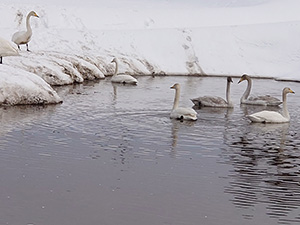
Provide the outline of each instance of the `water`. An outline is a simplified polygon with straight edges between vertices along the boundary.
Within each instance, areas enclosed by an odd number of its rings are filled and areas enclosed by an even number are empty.
[[[245,115],[259,110],[262,108],[240,107],[239,99],[245,88],[247,83],[237,84],[238,79],[234,79],[232,90],[232,97],[235,104],[234,110],[220,109],[200,109],[197,122],[184,122],[169,120],[175,90],[168,88],[178,81],[182,86],[180,105],[192,106],[190,98],[212,93],[219,96],[225,96],[225,78],[177,77],[140,77],[138,86],[111,85],[109,79],[70,86],[58,87],[57,91],[64,100],[64,104],[41,107],[24,106],[0,108],[0,191],[0,224],[17,225],[38,224],[57,225],[95,224],[114,225],[153,225],[170,224],[174,225],[257,224],[300,224],[300,186],[299,169],[300,165],[299,112],[298,94],[300,87],[300,83],[286,83],[267,80],[254,80],[253,93],[271,94],[280,98],[283,87],[290,86],[297,94],[288,96],[288,105],[291,116],[291,123],[274,125],[250,124]]]

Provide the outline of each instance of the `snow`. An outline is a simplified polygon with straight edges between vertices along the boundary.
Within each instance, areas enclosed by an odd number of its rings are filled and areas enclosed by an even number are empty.
[[[37,75],[51,85],[62,85],[82,82],[86,79],[92,80],[102,78],[113,73],[115,64],[110,63],[113,57],[118,57],[120,62],[119,69],[120,73],[125,72],[134,75],[148,74],[189,75],[195,74],[204,75],[228,75],[239,76],[245,73],[259,77],[270,77],[280,80],[293,80],[300,81],[299,71],[300,47],[297,40],[300,35],[300,15],[298,11],[300,4],[299,0],[173,0],[113,0],[109,1],[99,0],[87,0],[83,2],[78,0],[54,0],[46,3],[41,0],[29,0],[24,3],[20,0],[2,0],[0,4],[0,36],[10,41],[14,32],[25,29],[25,16],[33,9],[41,18],[31,18],[33,36],[29,45],[31,52],[25,52],[25,46],[21,46],[20,56],[3,58],[4,66],[11,68],[15,75],[29,74]],[[7,70],[1,70],[0,76],[10,76]]]
[[[53,90],[51,86],[38,76],[31,73],[14,68],[5,65],[1,65],[0,70],[0,105],[9,105],[40,104],[52,104],[59,103],[62,101],[58,94]]]

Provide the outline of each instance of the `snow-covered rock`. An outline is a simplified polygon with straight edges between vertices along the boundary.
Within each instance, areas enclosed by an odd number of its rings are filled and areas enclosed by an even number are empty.
[[[0,105],[12,105],[35,104],[50,104],[61,103],[62,101],[61,99],[51,86],[38,76],[32,73],[5,65],[0,65]]]
[[[5,63],[13,67],[18,68],[22,70],[34,73],[42,78],[51,85],[63,85],[75,83],[81,83],[85,80],[91,80],[105,78],[104,74],[96,67],[96,62],[88,61],[80,56],[68,54],[57,52],[20,52],[21,55],[18,57],[13,57],[7,58]]]

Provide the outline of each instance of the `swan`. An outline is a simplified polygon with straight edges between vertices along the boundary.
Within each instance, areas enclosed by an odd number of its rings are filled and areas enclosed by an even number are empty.
[[[243,95],[240,100],[240,103],[243,104],[254,105],[273,106],[277,106],[281,104],[282,102],[277,98],[273,97],[269,95],[252,97],[248,98],[249,95],[251,90],[252,85],[252,81],[250,77],[248,75],[244,74],[239,81],[238,84],[245,80],[247,80],[248,84],[246,89]]]
[[[252,122],[263,123],[286,123],[290,121],[290,116],[287,107],[287,103],[286,96],[287,98],[287,93],[294,93],[292,94],[296,93],[290,89],[291,88],[285,87],[282,92],[282,96],[283,104],[282,114],[272,111],[266,111],[266,110],[252,114],[247,116]]]
[[[226,96],[226,100],[220,97],[210,96],[205,96],[192,99],[190,100],[198,107],[210,107],[227,108],[232,108],[234,107],[232,102],[230,98],[230,83],[234,83],[233,82],[231,77],[227,77],[227,81]]]
[[[112,77],[111,80],[111,82],[117,83],[130,84],[137,84],[137,79],[136,79],[130,75],[126,74],[118,74],[118,67],[119,63],[117,58],[115,58],[110,62],[113,63],[113,61],[116,65],[115,72]]]
[[[2,64],[2,57],[9,56],[14,56],[19,55],[18,50],[11,45],[10,42],[0,37],[0,64]]]
[[[177,106],[179,105],[180,89],[180,85],[177,83],[170,87],[171,89],[175,89],[175,95],[173,107],[170,116],[170,118],[174,119],[187,120],[197,120],[197,113],[194,109],[190,108],[185,108]]]
[[[30,17],[34,16],[39,18],[39,16],[33,11],[32,11],[27,15],[26,20],[26,26],[27,30],[25,31],[21,31],[14,33],[12,37],[12,41],[16,44],[17,44],[19,50],[21,50],[19,45],[26,44],[27,50],[28,51],[30,51],[28,47],[28,43],[31,39],[32,34],[32,30],[30,24]]]

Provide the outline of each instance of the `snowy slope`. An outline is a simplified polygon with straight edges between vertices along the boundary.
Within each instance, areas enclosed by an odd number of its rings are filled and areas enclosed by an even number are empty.
[[[14,32],[25,28],[24,20],[29,10],[35,10],[40,18],[31,18],[33,36],[29,46],[32,52],[25,52],[24,46],[20,56],[4,58],[3,63],[13,68],[36,74],[52,85],[70,84],[74,82],[81,82],[85,79],[97,79],[113,73],[114,68],[111,59],[116,55],[120,60],[120,72],[127,72],[135,75],[144,74],[179,74],[234,75],[238,76],[244,73],[257,76],[267,76],[282,79],[300,80],[299,70],[300,47],[297,41],[300,29],[300,16],[298,12],[300,1],[296,0],[193,0],[181,1],[155,0],[151,1],[143,0],[113,0],[109,1],[99,0],[74,1],[68,0],[56,0],[46,3],[41,0],[28,0],[25,5],[22,0],[2,0],[0,4],[0,13],[3,19],[0,20],[0,36],[9,40]]]
[[[32,51],[41,53],[51,51],[92,57],[97,60],[92,62],[100,69],[99,73],[110,74],[112,69],[109,63],[114,55],[128,60],[138,62],[142,65],[130,65],[126,70],[133,74],[158,72],[188,74],[201,73],[222,75],[247,73],[257,75],[277,77],[293,76],[298,69],[297,60],[299,56],[296,38],[299,34],[298,29],[300,18],[296,9],[300,5],[299,1],[293,0],[282,1],[278,0],[232,1],[227,0],[201,1],[176,1],[171,3],[167,1],[137,1],[133,0],[125,1],[103,1],[87,0],[84,5],[78,1],[74,1],[69,7],[70,0],[59,1],[56,6],[55,2],[40,5],[38,0],[31,0],[32,4],[13,4],[8,0],[0,9],[8,19],[9,23],[0,22],[0,34],[6,38],[10,38],[11,34],[20,27],[26,26],[19,22],[21,17],[25,17],[27,12],[33,9],[40,15],[40,19],[32,18],[32,23],[34,35],[30,44]],[[56,84],[71,82],[64,80]],[[4,7],[9,9],[4,12]]]

